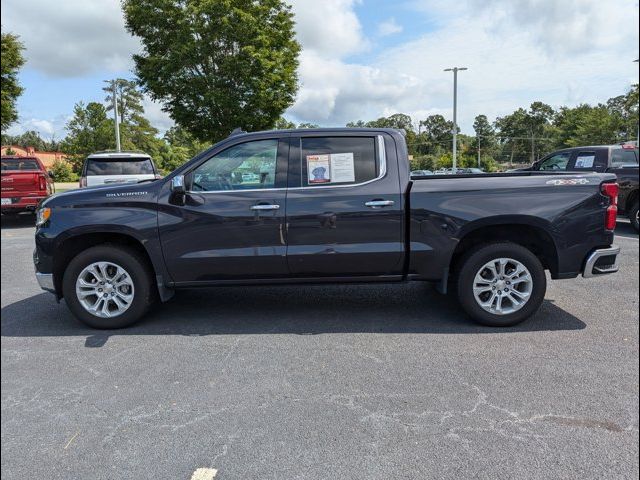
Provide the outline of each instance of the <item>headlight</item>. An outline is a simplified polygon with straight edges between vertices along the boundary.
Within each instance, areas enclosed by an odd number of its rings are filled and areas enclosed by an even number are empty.
[[[36,226],[41,226],[48,221],[51,216],[51,209],[49,208],[41,208],[37,210],[36,217]]]

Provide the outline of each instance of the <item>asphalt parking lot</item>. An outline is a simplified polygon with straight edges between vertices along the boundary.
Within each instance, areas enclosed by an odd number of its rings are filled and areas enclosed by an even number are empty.
[[[543,308],[535,317],[515,328],[501,329],[479,327],[467,320],[452,298],[441,297],[425,284],[391,285],[227,288],[181,292],[132,329],[102,332],[83,327],[54,297],[39,290],[32,272],[33,227],[31,217],[2,224],[2,449],[2,479],[135,478],[189,479],[197,468],[217,469],[216,479],[251,479],[548,478],[638,478],[638,237],[627,223],[620,223],[617,243],[623,247],[621,272],[601,279],[551,282]]]

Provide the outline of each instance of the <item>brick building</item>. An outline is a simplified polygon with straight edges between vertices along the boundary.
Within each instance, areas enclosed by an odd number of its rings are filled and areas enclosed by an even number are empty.
[[[8,155],[7,151],[11,151],[13,155],[24,157],[35,156],[44,164],[46,168],[51,168],[53,164],[56,160],[65,160],[66,156],[64,153],[60,152],[36,151],[33,147],[23,147],[15,145],[3,145],[1,148],[1,155]]]

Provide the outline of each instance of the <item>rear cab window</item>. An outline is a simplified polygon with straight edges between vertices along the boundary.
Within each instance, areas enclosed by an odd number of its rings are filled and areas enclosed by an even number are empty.
[[[611,163],[612,167],[622,167],[626,165],[638,165],[638,153],[637,149],[629,148],[613,148],[611,154]]]
[[[33,159],[2,158],[1,163],[1,167],[0,167],[2,171],[40,171],[41,169],[39,164],[37,160]]]
[[[129,157],[127,158],[89,158],[86,160],[85,171],[85,176],[118,175],[125,175],[156,174],[152,159],[148,157]]]
[[[376,179],[380,176],[382,167],[379,159],[378,148],[375,136],[336,137],[301,137],[300,142],[300,158],[301,186],[313,188],[325,186],[344,186],[362,184]]]

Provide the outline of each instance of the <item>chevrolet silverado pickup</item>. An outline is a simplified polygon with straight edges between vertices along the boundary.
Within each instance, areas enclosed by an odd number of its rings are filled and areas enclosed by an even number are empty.
[[[34,212],[40,202],[50,196],[54,191],[54,185],[51,177],[40,160],[35,157],[1,156],[1,212],[5,215],[29,211]]]
[[[315,283],[429,281],[442,293],[455,292],[463,309],[474,320],[489,326],[511,326],[533,315],[544,300],[548,270],[552,279],[600,276],[616,272],[619,248],[613,245],[618,187],[614,174],[530,172],[499,174],[434,175],[411,178],[405,137],[393,129],[308,129],[233,134],[189,161],[164,178],[136,184],[78,190],[55,195],[42,204],[37,213],[34,260],[39,286],[64,299],[72,312],[83,322],[97,328],[122,328],[141,318],[155,301],[168,301],[176,289],[213,286]]]
[[[535,162],[530,168],[520,170],[541,171],[550,171],[554,172],[563,171],[588,172],[588,171],[614,173],[620,188],[619,195],[619,214],[627,216],[635,230],[639,231],[640,227],[638,214],[639,208],[639,154],[638,147],[631,144],[627,144],[574,147],[563,149],[552,153]]]

